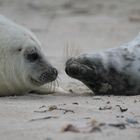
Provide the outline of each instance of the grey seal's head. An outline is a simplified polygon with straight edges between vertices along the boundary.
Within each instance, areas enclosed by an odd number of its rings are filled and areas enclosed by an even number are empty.
[[[101,63],[100,59],[97,59],[95,54],[94,59],[92,58],[91,60],[90,55],[84,54],[78,57],[74,58],[69,58],[71,59],[67,60],[66,65],[65,72],[71,77],[79,80],[89,87],[91,90],[95,92],[96,88],[97,88],[98,84],[95,85],[95,81],[98,82],[99,80],[99,76],[101,72],[102,74],[103,69],[101,67]]]
[[[27,91],[33,90],[44,84],[49,83],[53,81],[57,78],[58,73],[56,69],[48,62],[41,48],[41,45],[37,38],[36,38],[32,32],[21,26],[20,26],[13,22],[2,16],[0,16],[0,96],[9,95],[18,95],[22,94]]]

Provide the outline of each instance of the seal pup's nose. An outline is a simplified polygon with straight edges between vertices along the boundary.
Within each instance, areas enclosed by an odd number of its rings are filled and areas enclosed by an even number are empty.
[[[56,68],[50,68],[49,70],[42,73],[39,79],[40,79],[41,82],[46,83],[54,81],[57,77],[58,76],[58,72]]]
[[[75,63],[74,58],[71,58],[67,60],[65,70],[66,74],[70,75],[68,76],[73,76],[78,74],[79,70],[77,69],[77,65]]]
[[[71,76],[75,76],[79,74],[79,69],[76,64],[70,64],[72,65],[67,65],[65,69],[66,74],[70,75]]]

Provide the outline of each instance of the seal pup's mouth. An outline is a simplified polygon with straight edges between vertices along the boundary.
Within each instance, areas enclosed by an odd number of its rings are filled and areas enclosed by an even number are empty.
[[[51,69],[42,73],[41,74],[38,78],[33,78],[35,77],[30,76],[30,80],[32,84],[39,86],[41,86],[48,83],[55,81],[58,75],[58,73],[56,69],[55,68],[51,68]]]
[[[31,77],[30,76],[30,80],[33,85],[39,86],[43,85],[42,82],[39,81]]]

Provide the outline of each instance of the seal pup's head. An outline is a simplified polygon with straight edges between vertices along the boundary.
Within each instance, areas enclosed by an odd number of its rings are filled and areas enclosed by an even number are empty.
[[[23,27],[16,24],[2,16],[0,16],[0,96],[7,95],[16,95],[21,94],[27,91],[33,90],[40,86],[53,81],[57,78],[58,73],[57,71],[47,60],[41,49],[41,45],[37,38],[36,38],[32,32]]]
[[[92,91],[95,91],[94,87],[98,88],[97,87],[99,84],[99,79],[101,82],[101,77],[100,77],[102,74],[104,70],[100,56],[97,54],[92,55],[92,57],[91,58],[89,54],[85,54],[81,55],[77,57],[68,59],[66,63],[65,72],[71,77],[79,80],[89,87]],[[95,84],[98,83],[97,85]]]

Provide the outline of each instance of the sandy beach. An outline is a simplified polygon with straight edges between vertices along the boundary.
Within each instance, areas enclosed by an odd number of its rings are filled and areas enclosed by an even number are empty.
[[[140,140],[140,95],[136,96],[104,96],[92,95],[90,90],[80,82],[69,77],[64,73],[65,63],[68,57],[65,51],[64,51],[66,47],[72,48],[73,51],[78,49],[79,53],[88,53],[101,51],[112,47],[116,47],[128,42],[137,36],[140,31],[140,0],[57,0],[11,0],[0,0],[0,10],[1,14],[32,30],[41,42],[45,53],[48,59],[59,71],[59,85],[65,89],[71,91],[71,94],[65,95],[54,94],[50,95],[40,95],[32,94],[21,96],[0,97],[0,140],[79,140],[126,140]],[[72,51],[70,55],[75,55]]]

